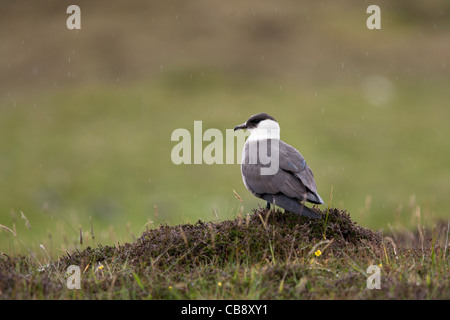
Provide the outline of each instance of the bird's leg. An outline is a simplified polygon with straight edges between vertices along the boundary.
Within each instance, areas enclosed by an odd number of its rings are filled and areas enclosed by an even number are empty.
[[[266,208],[268,210],[270,210],[270,202],[267,201]]]

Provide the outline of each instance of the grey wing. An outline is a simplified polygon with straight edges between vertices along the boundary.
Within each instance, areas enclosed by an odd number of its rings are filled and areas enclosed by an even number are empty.
[[[276,194],[281,193],[289,197],[303,201],[304,200],[308,200],[308,190],[302,182],[294,173],[287,170],[278,170],[277,174],[271,175],[262,175],[260,170],[264,166],[260,164],[249,164],[247,156],[242,164],[241,168],[245,183],[248,189],[254,194],[259,197],[265,194]],[[283,156],[279,152],[280,164],[280,169],[281,169],[281,159]],[[272,147],[276,148],[279,146],[267,144]],[[248,148],[247,143],[244,148]]]
[[[264,194],[276,194],[281,193],[286,195],[289,197],[301,200],[307,200],[307,190],[300,180],[290,173],[280,169],[276,175],[260,175],[260,169],[257,165],[249,164],[242,166],[242,171],[247,188],[253,193],[259,197]]]
[[[306,187],[308,195],[306,199],[312,202],[321,204],[323,201],[317,192],[317,189],[313,174],[310,168],[303,157],[298,150],[280,140],[279,153],[279,162],[280,169],[291,173],[300,180],[302,184]]]

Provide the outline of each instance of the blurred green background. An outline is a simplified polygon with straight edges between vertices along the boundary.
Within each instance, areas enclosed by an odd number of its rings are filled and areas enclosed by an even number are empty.
[[[261,202],[250,194],[242,183],[239,165],[174,165],[171,160],[171,133],[178,128],[186,128],[192,133],[195,120],[203,120],[203,129],[218,128],[224,133],[257,112],[268,112],[280,122],[282,139],[300,150],[314,172],[320,195],[327,202],[332,198],[332,205],[347,210],[360,225],[376,229],[397,226],[410,227],[449,217],[450,157],[450,2],[446,1],[244,1],[4,1],[0,5],[0,207],[0,251],[10,254],[38,250],[40,243],[52,254],[60,254],[66,249],[90,245],[131,241],[146,228],[159,225],[232,218],[241,211],[248,213]],[[81,30],[68,30],[66,7],[75,3],[81,7]],[[375,3],[381,7],[381,30],[368,30],[366,7]],[[243,198],[242,210],[233,190]],[[83,233],[83,242],[80,246],[80,229]]]

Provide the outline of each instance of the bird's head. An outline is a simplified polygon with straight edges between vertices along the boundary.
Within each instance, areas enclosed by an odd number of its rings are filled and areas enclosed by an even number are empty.
[[[280,128],[278,122],[271,116],[266,113],[260,113],[253,115],[244,123],[235,127],[233,131],[246,129],[250,131],[251,136],[250,137],[255,139],[270,138],[279,138]]]

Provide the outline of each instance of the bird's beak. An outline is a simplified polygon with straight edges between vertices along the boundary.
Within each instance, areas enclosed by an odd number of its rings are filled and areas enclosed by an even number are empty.
[[[239,125],[234,128],[234,131],[243,129],[247,129],[246,123],[241,124]]]

